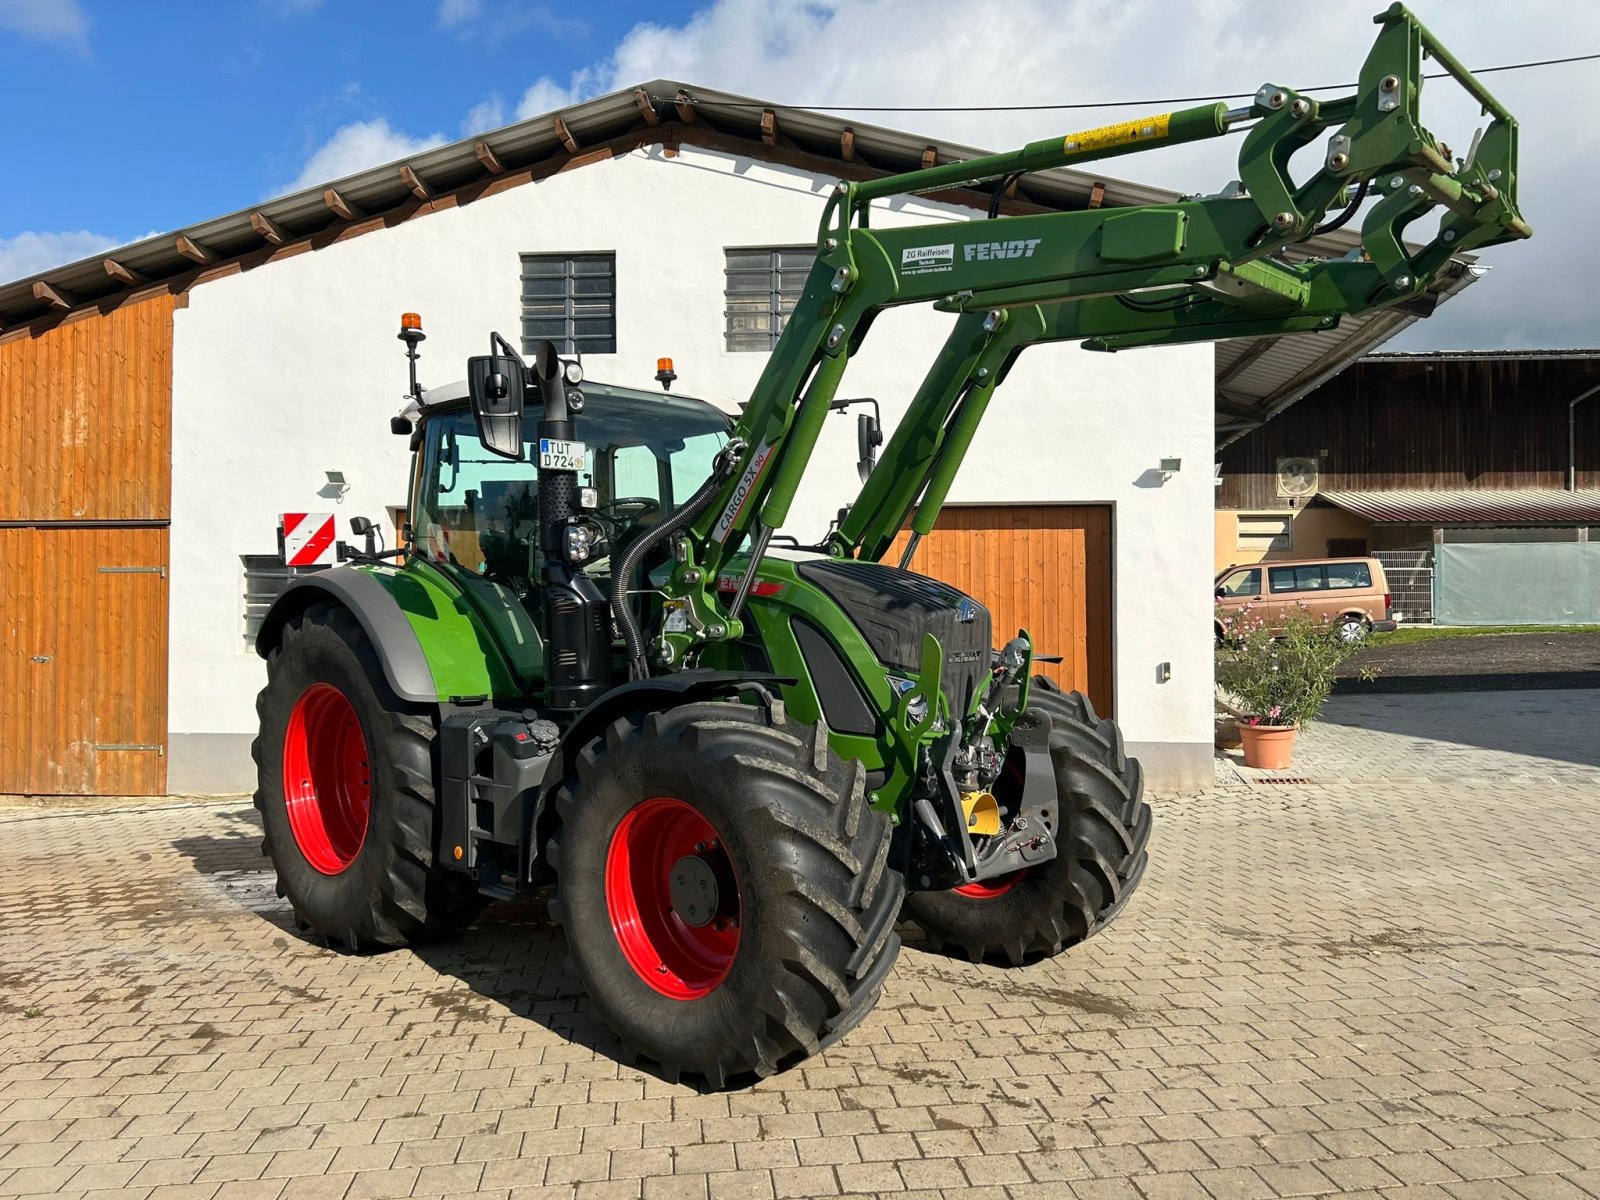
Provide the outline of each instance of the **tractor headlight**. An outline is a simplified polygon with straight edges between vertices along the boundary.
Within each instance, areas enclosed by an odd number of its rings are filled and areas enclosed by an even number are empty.
[[[928,712],[928,697],[924,694],[911,699],[907,707],[907,717],[914,724],[920,724],[926,719]],[[899,695],[903,695],[917,687],[915,681],[891,676],[889,682]]]
[[[565,533],[565,547],[567,559],[573,563],[581,563],[587,561],[593,549],[593,533],[587,525],[575,523],[567,526]]]
[[[564,364],[563,373],[566,382],[574,386],[582,382],[584,377],[582,366],[576,361],[569,361]]]

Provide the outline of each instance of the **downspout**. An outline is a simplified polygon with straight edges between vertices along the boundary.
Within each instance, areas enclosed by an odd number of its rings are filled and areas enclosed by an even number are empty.
[[[1568,455],[1567,492],[1576,492],[1575,439],[1575,410],[1577,405],[1600,391],[1600,383],[1584,392],[1569,402],[1568,424]]]

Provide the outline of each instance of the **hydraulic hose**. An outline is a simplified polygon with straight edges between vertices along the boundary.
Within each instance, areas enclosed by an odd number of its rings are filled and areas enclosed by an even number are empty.
[[[623,640],[630,664],[630,676],[635,679],[648,677],[649,670],[644,639],[629,601],[632,579],[645,556],[651,549],[689,525],[707,508],[732,469],[738,453],[728,453],[732,443],[724,450],[710,476],[683,506],[632,543],[621,555],[612,569],[610,604],[613,617]]]

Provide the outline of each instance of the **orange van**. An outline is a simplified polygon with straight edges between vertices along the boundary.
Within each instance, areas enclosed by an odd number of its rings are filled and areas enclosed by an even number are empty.
[[[1393,631],[1397,626],[1391,615],[1392,600],[1381,562],[1372,557],[1354,558],[1329,558],[1266,562],[1250,565],[1232,565],[1215,576],[1216,636],[1221,640],[1225,620],[1249,604],[1272,628],[1289,607],[1303,602],[1314,615],[1331,622],[1341,639],[1355,642],[1371,631]]]

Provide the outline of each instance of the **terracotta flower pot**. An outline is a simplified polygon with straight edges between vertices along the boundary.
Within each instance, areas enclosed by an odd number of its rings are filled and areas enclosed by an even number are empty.
[[[1239,729],[1242,739],[1245,765],[1254,768],[1278,770],[1290,767],[1297,726],[1252,725],[1241,722]]]

